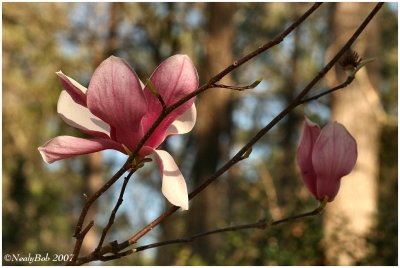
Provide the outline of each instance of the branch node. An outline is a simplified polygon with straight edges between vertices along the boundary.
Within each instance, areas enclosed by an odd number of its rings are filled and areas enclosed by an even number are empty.
[[[248,158],[252,152],[252,147],[249,147],[242,155],[240,159],[243,160]]]
[[[78,237],[83,239],[89,231],[93,226],[94,225],[94,221],[93,220],[91,221],[90,222],[85,229],[78,234]]]
[[[111,249],[113,253],[118,253],[119,251],[119,244],[117,240],[113,240],[115,241],[110,242]]]

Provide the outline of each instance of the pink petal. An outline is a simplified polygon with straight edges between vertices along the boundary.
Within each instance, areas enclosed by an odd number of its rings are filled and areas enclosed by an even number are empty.
[[[190,109],[185,112],[176,119],[168,128],[166,132],[167,137],[168,136],[170,135],[183,134],[190,132],[193,128],[195,124],[196,120],[197,112],[195,105],[195,103],[193,103]]]
[[[136,74],[126,62],[119,58],[111,56],[100,64],[96,70],[91,80],[87,94],[87,104],[90,111],[95,115],[110,125],[112,129],[111,134],[112,138],[133,150],[142,135],[142,130],[140,124],[141,120],[147,111],[147,103],[142,90],[139,79]]]
[[[62,119],[68,124],[85,132],[94,136],[99,137],[108,138],[110,135],[110,129],[109,125],[91,113],[89,109],[75,102],[69,94],[64,90],[63,90],[60,95],[57,106],[57,111]]]
[[[47,163],[52,163],[56,161],[68,158],[75,156],[86,154],[103,150],[108,149],[114,149],[124,153],[124,150],[121,145],[111,140],[103,139],[86,139],[78,138],[70,136],[59,136],[54,138],[47,142],[42,146],[38,148],[39,151],[42,156],[43,160]]]
[[[176,55],[169,58],[160,64],[151,76],[150,79],[152,83],[162,97],[167,106],[167,107],[198,88],[198,77],[196,69],[188,56],[184,55]],[[194,97],[169,114],[167,118],[162,122],[145,145],[155,148],[159,146],[164,141],[168,127],[174,122],[177,117],[181,115],[191,107],[194,101]],[[147,87],[144,88],[144,93],[148,103],[149,111],[145,116],[142,124],[144,132],[148,130],[161,113],[162,107],[159,101]]]
[[[301,174],[304,182],[309,191],[315,196],[317,195],[316,182],[317,184],[317,177],[314,170],[312,162],[312,153],[313,147],[321,131],[318,125],[306,118],[303,126],[303,130],[300,138],[300,142],[297,151],[297,161],[300,168]]]
[[[320,201],[327,195],[331,202],[337,194],[340,186],[340,181],[342,177],[350,173],[356,163],[357,157],[357,145],[355,140],[345,128],[342,124],[335,122],[329,124],[323,128],[320,135],[315,143],[312,155],[312,160],[315,172],[318,178],[317,183],[317,196]]]
[[[56,72],[63,87],[65,89],[75,102],[81,105],[86,107],[86,93],[87,89],[78,83],[78,82],[71,78],[65,75],[60,71]]]
[[[174,55],[162,62],[156,69],[151,76],[150,79],[152,83],[162,97],[167,107],[198,88],[198,76],[197,71],[189,57],[186,55]],[[159,104],[158,100],[150,91],[146,86],[144,91],[149,104]],[[192,103],[188,105],[186,102],[186,110],[190,107]]]
[[[188,210],[189,204],[187,188],[186,183],[183,176],[180,171],[171,155],[167,152],[162,150],[153,150],[157,158],[157,162],[162,176],[162,192],[169,202],[176,206],[180,207],[184,210]]]

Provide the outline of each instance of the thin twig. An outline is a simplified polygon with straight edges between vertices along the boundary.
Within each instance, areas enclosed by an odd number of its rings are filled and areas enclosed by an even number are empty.
[[[135,249],[130,249],[125,251],[117,253],[111,255],[101,256],[102,257],[98,259],[101,261],[108,261],[121,258],[122,257],[130,255],[136,252]]]
[[[230,160],[224,165],[214,174],[192,192],[188,197],[191,199],[203,190],[227,170],[241,160],[241,156],[255,143],[292,110],[302,103],[302,99],[314,86],[328,72],[344,53],[354,42],[383,5],[383,3],[378,3],[348,41],[336,55],[317,75],[303,90],[292,103],[271,121],[267,126],[262,129]],[[235,62],[231,65],[215,76],[207,83],[195,91],[175,103],[168,108],[166,114],[168,114],[175,109],[188,100],[204,91],[234,69],[262,52],[256,53],[260,48],[249,54],[240,60]],[[157,225],[175,212],[179,208],[174,206],[164,213],[133,236],[128,240],[118,244],[118,249],[122,250],[130,245],[134,243]],[[137,146],[133,154],[128,158],[127,163],[135,156],[146,141],[154,131],[157,126],[161,123],[164,118],[161,114],[159,117]],[[77,264],[82,264],[96,259],[92,253],[84,257],[80,258]],[[102,254],[111,252],[114,247],[109,244],[100,249]],[[307,16],[303,15],[304,19],[314,11],[320,4],[316,4],[307,12],[309,12]],[[278,40],[278,44],[283,40]],[[301,22],[299,22],[297,26],[292,29],[296,28]]]
[[[125,192],[126,187],[132,175],[139,169],[143,167],[146,162],[150,162],[153,161],[149,158],[144,158],[133,162],[130,170],[129,168],[129,174],[125,177],[124,182],[121,188],[120,194],[116,204],[111,214],[108,222],[106,226],[103,230],[99,243],[95,250],[93,251],[93,255],[96,255],[98,259],[102,260],[102,256],[101,249],[103,244],[106,236],[109,230],[114,222],[116,214],[119,208],[123,201],[123,197]],[[109,244],[113,252],[118,252],[118,245],[117,240]],[[81,245],[87,232],[83,231],[81,237],[78,237]],[[93,227],[93,220],[91,224]],[[76,263],[76,258],[75,261]]]
[[[313,210],[308,212],[274,221],[264,219],[256,222],[232,226],[213,230],[204,232],[194,235],[182,238],[175,239],[159,242],[137,247],[123,252],[103,257],[102,261],[103,260],[111,260],[120,258],[124,256],[130,255],[134,253],[146,250],[153,248],[156,248],[168,245],[176,244],[189,243],[194,241],[199,238],[215,234],[237,231],[241,230],[254,229],[264,229],[281,224],[287,222],[304,218],[313,216],[321,213],[326,205],[326,201],[320,204],[320,206]]]
[[[192,242],[198,238],[208,236],[213,234],[229,232],[248,229],[265,229],[269,227],[281,224],[290,221],[307,217],[313,216],[319,214],[325,207],[326,203],[321,203],[321,205],[312,211],[293,216],[287,217],[279,220],[273,221],[264,219],[254,223],[243,224],[222,228],[200,233],[189,237],[170,240],[154,243],[147,245],[138,247],[132,250],[137,252],[146,250],[152,248],[159,247],[172,244],[185,243]]]
[[[107,183],[90,198],[85,203],[77,223],[74,235],[77,239],[73,254],[74,254],[74,258],[71,263],[76,264],[76,259],[80,251],[80,246],[76,246],[79,244],[82,245],[82,241],[78,241],[78,236],[81,230],[88,211],[91,206],[97,199],[100,196],[112,186],[129,168],[131,162],[138,154],[140,150],[156,129],[166,117],[170,113],[184,103],[212,87],[212,85],[220,80],[229,73],[253,58],[266,51],[272,47],[282,42],[285,38],[287,36],[303,22],[322,4],[320,3],[316,3],[309,9],[298,19],[284,31],[269,42],[261,46],[252,52],[246,55],[240,59],[235,61],[229,66],[213,77],[206,83],[194,91],[164,110],[139,142],[133,152],[124,164]],[[106,250],[110,250],[111,246],[106,246]],[[130,244],[123,243],[126,248]],[[88,260],[87,262],[92,260]]]
[[[222,88],[229,89],[237,91],[243,91],[249,89],[254,89],[261,81],[262,80],[258,80],[249,85],[243,86],[233,86],[229,85],[219,84],[216,83],[211,86],[214,88]]]
[[[106,226],[103,230],[100,240],[96,249],[95,248],[95,252],[100,252],[100,250],[103,244],[105,238],[109,230],[114,222],[116,214],[119,208],[123,201],[123,198],[126,187],[131,177],[134,172],[134,170],[132,170],[125,178],[120,192],[119,197],[115,206],[114,209],[113,209],[108,222]]]
[[[287,36],[295,29],[323,3],[316,3],[291,25],[287,29],[267,43],[261,46],[240,59],[235,61],[229,66],[213,77],[206,83],[191,93],[187,95],[167,108],[165,115],[161,114],[157,119],[138,144],[132,154],[128,159],[127,162],[131,161],[138,153],[146,141],[147,141],[158,126],[165,118],[167,115],[187,101],[200,94],[210,88],[229,73],[236,69],[243,64],[274,46],[282,42],[286,36]]]
[[[89,199],[85,194],[85,199],[86,201],[79,218],[76,228],[75,232],[74,237],[76,237],[76,241],[73,253],[73,257],[69,264],[75,265],[84,239],[87,233],[86,229],[81,232],[83,222],[86,216],[88,211],[91,206],[97,199],[99,197],[112,186],[119,177],[127,170],[131,170],[128,175],[129,179],[138,168],[138,164],[133,168],[131,163],[126,162],[116,174],[100,189],[91,197]],[[149,161],[149,159],[145,158],[141,160],[141,165]]]
[[[79,256],[74,254],[77,254],[79,254],[79,251],[82,245],[83,241],[84,238],[89,231],[94,225],[94,221],[92,220],[82,231],[78,234],[73,253],[73,257],[71,262],[68,262],[67,265],[73,265],[73,261],[76,261],[78,257]]]
[[[352,83],[352,82],[355,78],[355,76],[349,76],[346,80],[346,81],[339,85],[323,92],[314,96],[312,96],[308,98],[306,98],[300,101],[299,104],[303,104],[310,101],[315,100],[323,96],[328,94],[333,93],[333,92],[346,87],[350,84]]]
[[[379,10],[383,4],[379,2],[342,48],[335,56],[315,77],[302,91],[291,104],[290,104],[267,125],[262,129],[226,163],[192,192],[189,195],[189,199],[191,199],[203,190],[231,167],[241,160],[241,156],[247,151],[260,139],[273,127],[291,111],[302,103],[302,99],[313,87],[334,65],[344,53],[354,42],[360,34]],[[174,213],[179,208],[174,206],[165,212],[156,219],[130,238],[129,240],[120,244],[121,249],[125,248],[128,245],[135,243],[144,235],[165,219]]]
[[[162,106],[162,109],[163,113],[166,113],[167,109],[167,107],[161,95],[158,95],[157,97]]]
[[[74,265],[77,259],[84,239],[86,235],[86,233],[81,231],[82,230],[82,226],[91,205],[106,191],[114,184],[116,180],[122,176],[125,172],[125,171],[129,169],[129,168],[126,162],[123,167],[115,173],[113,177],[97,191],[94,195],[87,199],[83,207],[79,218],[77,224],[75,231],[74,237],[76,237],[76,242],[73,253],[73,257],[70,264]]]

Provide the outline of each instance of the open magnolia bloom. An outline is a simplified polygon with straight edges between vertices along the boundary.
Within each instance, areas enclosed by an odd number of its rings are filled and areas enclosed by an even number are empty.
[[[300,168],[302,177],[305,184],[308,189],[318,200],[322,201],[326,196],[330,202],[335,198],[339,190],[341,178],[350,173],[355,165],[357,158],[357,145],[355,140],[342,124],[335,122],[327,124],[321,131],[318,125],[306,118],[297,152],[297,161]]]
[[[114,149],[128,155],[126,148],[132,152],[140,140],[151,127],[162,111],[162,106],[158,98],[142,83],[128,63],[117,57],[112,56],[102,62],[95,71],[87,89],[71,78],[65,75],[61,71],[57,73],[64,89],[59,98],[57,108],[58,113],[66,123],[92,136],[92,140],[68,136],[60,136],[52,139],[38,149],[46,163],[51,163],[58,160],[108,149]],[[170,113],[155,130],[139,152],[141,157],[151,154],[155,154],[162,177],[162,191],[165,197],[173,204],[188,210],[188,194],[185,181],[180,171],[172,157],[168,152],[156,149],[168,136],[187,133],[193,128],[196,120],[196,110],[193,97]],[[167,107],[198,88],[198,77],[196,69],[188,56],[184,55],[176,55],[167,59],[158,66],[151,76],[150,81],[162,98]]]

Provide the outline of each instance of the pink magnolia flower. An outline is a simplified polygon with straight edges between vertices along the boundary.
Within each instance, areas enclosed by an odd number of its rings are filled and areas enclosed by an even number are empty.
[[[66,158],[113,148],[127,155],[126,148],[132,152],[140,140],[152,125],[162,111],[162,106],[156,96],[152,94],[149,88],[142,83],[128,63],[117,57],[112,56],[102,62],[95,71],[87,89],[71,78],[65,75],[61,71],[57,73],[64,89],[61,93],[58,101],[57,110],[62,119],[68,124],[94,137],[87,139],[68,136],[61,136],[51,139],[38,149],[45,162],[49,163]],[[147,141],[139,153],[143,157],[150,154],[155,154],[162,177],[162,193],[171,203],[184,209],[188,209],[188,197],[186,183],[180,171],[172,157],[168,152],[156,149],[168,136],[187,133],[193,128],[196,120],[196,110],[193,97],[169,114],[157,128]],[[152,74],[150,80],[164,101],[167,107],[186,95],[198,88],[198,77],[196,69],[187,55],[175,55],[162,62]]]
[[[355,140],[342,124],[336,122],[330,123],[321,130],[318,125],[306,118],[297,152],[297,161],[300,168],[302,177],[305,184],[308,189],[317,199],[321,201],[327,196],[329,202],[335,198],[339,190],[341,178],[350,173],[355,165],[357,158],[357,145]]]

